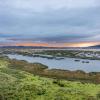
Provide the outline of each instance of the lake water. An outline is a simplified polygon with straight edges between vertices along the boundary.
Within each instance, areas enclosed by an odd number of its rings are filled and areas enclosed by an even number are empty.
[[[82,70],[86,72],[100,72],[100,61],[98,60],[88,60],[84,59],[86,60],[82,59],[78,59],[80,61],[74,61],[77,60],[76,58],[66,58],[59,60],[55,59],[51,59],[39,57],[32,57],[26,56],[15,54],[8,54],[7,56],[11,59],[23,60],[27,61],[31,63],[35,63],[36,62],[41,63],[48,66],[50,70],[51,69],[56,69],[54,68],[59,69],[70,70],[74,71],[72,70]],[[88,63],[83,63],[87,61],[88,61]]]

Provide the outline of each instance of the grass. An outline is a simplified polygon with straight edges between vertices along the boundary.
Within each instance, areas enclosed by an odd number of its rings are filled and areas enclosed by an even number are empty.
[[[9,66],[9,62],[5,59],[4,58],[0,58],[0,100],[100,100],[100,84],[87,83],[75,82],[68,81],[55,79],[40,77],[24,71],[19,70],[12,68],[14,69],[7,67]]]

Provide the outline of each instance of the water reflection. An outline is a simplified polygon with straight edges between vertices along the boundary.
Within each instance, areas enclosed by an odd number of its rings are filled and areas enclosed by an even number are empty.
[[[24,60],[25,60],[32,63],[36,62],[41,63],[48,66],[50,69],[54,68],[58,69],[73,70],[82,70],[88,72],[100,72],[100,61],[98,60],[86,60],[82,59],[70,58],[64,58],[60,59],[62,58],[58,59],[60,58],[53,59],[49,59],[45,57],[44,58],[42,57],[32,57],[26,56],[15,54],[10,54],[6,55],[11,59]]]

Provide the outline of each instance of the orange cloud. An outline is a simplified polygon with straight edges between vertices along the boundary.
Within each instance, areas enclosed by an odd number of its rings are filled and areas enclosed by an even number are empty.
[[[46,43],[17,43],[16,46],[48,46],[48,44]]]
[[[100,42],[78,42],[74,43],[65,43],[65,46],[72,47],[85,47],[97,45],[100,45]]]
[[[85,47],[97,45],[100,45],[100,42],[83,42],[69,43],[51,43],[53,44],[49,43],[33,43],[29,42],[31,43],[17,43],[16,46],[39,46],[52,47]]]

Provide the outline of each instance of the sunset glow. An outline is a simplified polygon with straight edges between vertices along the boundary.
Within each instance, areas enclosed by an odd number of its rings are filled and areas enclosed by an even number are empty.
[[[48,44],[46,43],[17,43],[16,46],[44,46],[48,47]]]
[[[11,0],[7,1],[8,0],[0,0],[0,46],[37,46],[56,47],[86,47],[96,45],[100,45],[100,4],[99,0],[47,0],[35,0],[14,0],[16,1]]]
[[[100,45],[100,42],[80,42],[82,43],[78,42],[80,43],[55,43],[51,44],[47,43],[19,43],[15,45],[18,46],[38,46],[51,47],[85,47],[97,45]]]

